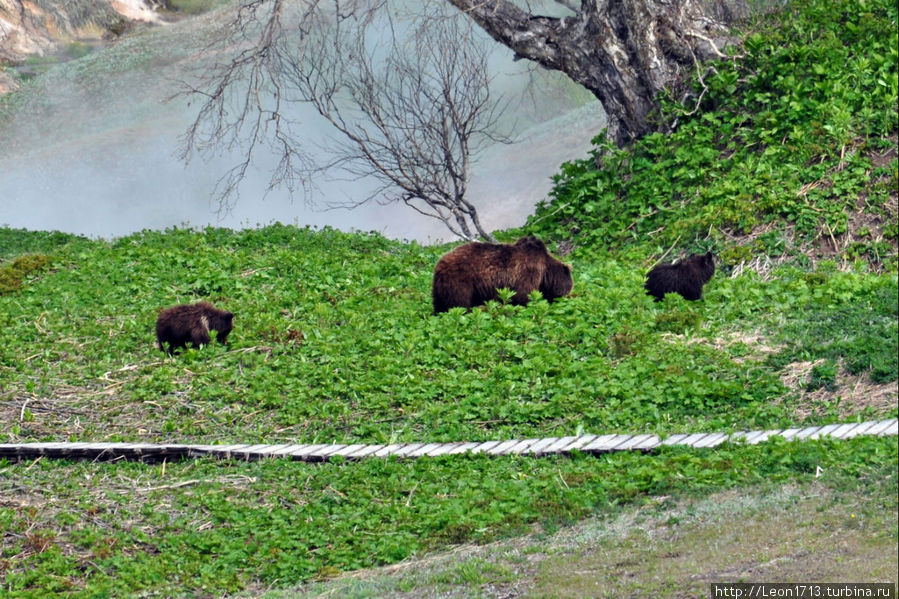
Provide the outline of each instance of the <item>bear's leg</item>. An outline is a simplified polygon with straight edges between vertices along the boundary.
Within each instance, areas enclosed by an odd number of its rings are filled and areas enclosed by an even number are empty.
[[[190,342],[196,347],[209,344],[210,340],[207,328],[198,326],[191,329],[190,334]]]

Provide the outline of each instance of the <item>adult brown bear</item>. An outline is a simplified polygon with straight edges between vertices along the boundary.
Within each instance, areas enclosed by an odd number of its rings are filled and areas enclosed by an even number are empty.
[[[163,309],[159,314],[156,324],[156,333],[159,349],[171,354],[175,349],[183,348],[189,343],[196,347],[209,343],[210,339],[209,331],[214,329],[217,333],[216,339],[222,343],[226,343],[228,336],[232,329],[233,313],[218,309],[208,302],[202,301],[191,305],[179,305]],[[164,345],[169,345],[167,350]]]
[[[674,264],[661,264],[651,269],[647,276],[645,287],[648,294],[653,295],[656,301],[661,301],[666,293],[678,293],[687,300],[693,301],[701,299],[703,285],[710,280],[715,271],[714,257],[711,251],[704,254],[694,254]]]
[[[435,315],[455,307],[471,308],[498,299],[497,289],[508,288],[513,291],[512,304],[523,305],[528,302],[528,294],[537,289],[548,302],[566,295],[571,291],[573,284],[570,266],[551,256],[542,241],[529,234],[511,245],[475,242],[462,245],[445,254],[438,262],[434,272],[432,290],[433,307]]]

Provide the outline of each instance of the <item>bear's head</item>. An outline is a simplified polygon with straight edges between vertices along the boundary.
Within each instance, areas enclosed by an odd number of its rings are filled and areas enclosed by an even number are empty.
[[[573,281],[570,265],[562,262],[550,256],[547,256],[546,267],[540,284],[539,289],[544,298],[551,302],[554,299],[568,295],[573,287]]]

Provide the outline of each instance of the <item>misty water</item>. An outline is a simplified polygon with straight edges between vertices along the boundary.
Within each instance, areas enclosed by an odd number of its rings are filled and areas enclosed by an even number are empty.
[[[351,210],[326,208],[329,201],[365,197],[366,182],[322,184],[307,200],[278,189],[265,194],[269,175],[265,156],[260,156],[241,187],[239,200],[229,211],[222,211],[213,193],[217,180],[240,159],[238,154],[225,152],[213,159],[195,158],[186,164],[178,158],[179,139],[197,111],[185,98],[170,99],[193,75],[194,53],[222,22],[222,15],[214,13],[146,30],[77,60],[58,65],[28,85],[0,121],[0,225],[37,230],[57,230],[108,239],[145,229],[163,229],[174,226],[246,228],[277,222],[317,227],[330,226],[345,230],[377,231],[388,237],[431,242],[454,239],[444,225],[401,204],[369,203]],[[563,76],[513,61],[511,52],[498,46],[492,59],[497,90],[511,100],[503,121],[515,124],[514,143],[488,147],[474,165],[469,194],[487,230],[520,226],[551,187],[551,178],[563,161],[586,156],[592,138],[603,128],[604,116],[601,105]]]

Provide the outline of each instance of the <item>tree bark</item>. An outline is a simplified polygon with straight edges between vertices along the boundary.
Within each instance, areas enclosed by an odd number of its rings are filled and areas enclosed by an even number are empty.
[[[722,49],[729,41],[729,25],[749,12],[746,0],[583,0],[575,15],[559,18],[536,15],[519,8],[509,0],[447,0],[455,7],[469,16],[498,42],[510,48],[520,57],[532,60],[548,68],[564,72],[573,80],[590,90],[601,102],[609,118],[607,135],[621,147],[653,130],[652,114],[657,105],[659,93],[666,88],[676,89],[702,60],[723,57]]]

